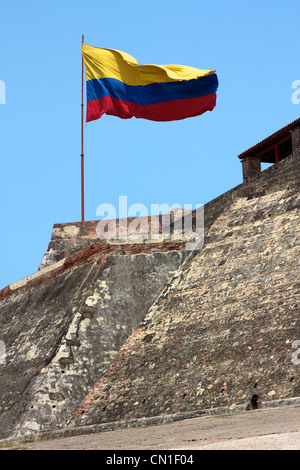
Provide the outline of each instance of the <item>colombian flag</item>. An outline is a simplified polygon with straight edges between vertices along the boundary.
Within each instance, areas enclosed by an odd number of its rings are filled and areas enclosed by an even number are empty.
[[[99,119],[104,113],[126,119],[134,117],[157,121],[168,121],[179,120],[194,116],[200,115],[207,111],[212,111],[216,104],[216,93],[218,86],[218,80],[215,71],[197,69],[192,67],[176,65],[139,65],[135,58],[126,53],[117,50],[97,48],[83,44],[82,49],[83,58],[85,66],[87,93],[87,113],[86,118],[87,122]]]

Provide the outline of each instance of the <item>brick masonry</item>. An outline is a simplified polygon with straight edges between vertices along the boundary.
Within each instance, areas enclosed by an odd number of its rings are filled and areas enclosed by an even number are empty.
[[[174,244],[166,245],[159,244],[155,246],[147,245],[142,253],[142,246],[122,247],[121,254],[111,247],[109,253],[89,249],[64,261],[61,266],[36,278],[25,281],[5,295],[0,304],[1,336],[6,346],[6,364],[0,367],[0,426],[2,438],[12,435],[19,439],[64,427],[71,417],[74,409],[108,366],[113,357],[143,318],[164,287],[172,278],[188,254],[183,250],[178,250]]]

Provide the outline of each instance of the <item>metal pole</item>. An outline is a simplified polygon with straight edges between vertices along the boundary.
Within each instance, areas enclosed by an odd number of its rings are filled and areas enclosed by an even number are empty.
[[[84,71],[84,67],[83,54],[82,56],[82,78],[81,89],[82,87],[81,93],[82,97],[81,102],[81,220],[84,221],[84,141],[83,143],[84,135],[84,126],[83,119],[84,113],[83,92],[83,85],[84,81],[83,77]],[[84,35],[82,35],[82,46],[84,43]]]

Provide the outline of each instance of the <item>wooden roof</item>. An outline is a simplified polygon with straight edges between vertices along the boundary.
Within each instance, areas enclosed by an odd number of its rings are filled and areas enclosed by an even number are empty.
[[[241,160],[248,157],[260,158],[262,162],[270,163],[274,163],[284,158],[292,153],[291,130],[295,128],[300,126],[300,118],[299,118],[274,133],[242,153],[237,157]]]

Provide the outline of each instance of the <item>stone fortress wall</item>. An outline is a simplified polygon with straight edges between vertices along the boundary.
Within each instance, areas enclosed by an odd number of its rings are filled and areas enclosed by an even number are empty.
[[[292,153],[263,172],[245,179],[243,183],[205,205],[205,235],[203,247],[189,252],[184,241],[168,240],[138,240],[134,243],[100,240],[96,236],[96,221],[55,225],[49,245],[38,271],[0,291],[1,339],[6,347],[6,362],[0,366],[0,435],[2,439],[35,439],[55,433],[70,434],[122,422],[134,425],[139,420],[196,413],[236,406],[244,409],[300,397],[299,365],[296,346],[300,338],[299,300],[300,296],[300,254],[299,217],[300,161],[299,142],[294,136]]]

